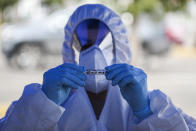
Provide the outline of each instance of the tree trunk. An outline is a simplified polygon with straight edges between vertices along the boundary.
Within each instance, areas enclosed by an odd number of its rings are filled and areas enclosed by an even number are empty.
[[[139,46],[141,46],[137,37],[136,32],[137,28],[136,30],[136,22],[134,22],[132,26],[131,41],[132,55],[132,59],[131,64],[138,66],[140,62],[139,62],[141,55],[141,47]]]
[[[1,25],[4,21],[4,9],[1,9],[0,12],[0,23]]]

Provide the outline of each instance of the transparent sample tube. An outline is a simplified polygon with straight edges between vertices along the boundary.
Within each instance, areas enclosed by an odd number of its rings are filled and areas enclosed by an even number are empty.
[[[90,75],[105,75],[105,72],[107,71],[103,70],[99,70],[91,69],[87,69],[85,73],[85,74]]]

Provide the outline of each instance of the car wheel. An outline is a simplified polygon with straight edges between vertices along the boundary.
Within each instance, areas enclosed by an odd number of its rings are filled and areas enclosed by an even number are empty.
[[[40,46],[38,45],[28,44],[25,44],[21,45],[16,49],[12,55],[11,60],[10,58],[11,66],[14,67],[21,69],[34,69],[40,67],[42,64],[42,59],[43,55],[41,54],[43,54]]]

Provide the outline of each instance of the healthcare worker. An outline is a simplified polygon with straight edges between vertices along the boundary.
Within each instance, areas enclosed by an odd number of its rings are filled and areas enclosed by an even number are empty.
[[[128,64],[131,59],[130,44],[128,41],[125,28],[119,16],[105,6],[98,4],[88,4],[80,7],[72,14],[65,28],[65,40],[63,44],[63,56],[64,64],[60,65],[45,72],[43,76],[43,81],[42,85],[34,83],[26,86],[22,95],[19,100],[13,103],[8,110],[5,117],[0,122],[0,130],[3,131],[138,131],[192,131],[196,130],[196,121],[192,118],[186,115],[179,109],[174,106],[169,98],[165,94],[158,90],[148,92],[147,87],[147,76],[142,70]]]

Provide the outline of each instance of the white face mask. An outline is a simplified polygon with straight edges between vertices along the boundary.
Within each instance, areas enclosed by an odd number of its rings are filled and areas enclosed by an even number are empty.
[[[90,47],[87,49],[81,52],[80,51],[79,60],[79,65],[83,66],[87,69],[91,69],[100,70],[104,69],[107,65],[107,63],[104,56],[102,52],[97,45],[93,45],[95,46]],[[109,85],[109,81],[105,78],[105,75],[87,75],[87,79],[85,83],[85,89],[93,93],[99,93],[108,89]]]
[[[110,31],[104,39],[99,46],[99,48],[102,52],[102,55],[103,53],[105,59],[108,66],[113,64],[114,63],[113,60],[113,46],[112,35]],[[79,49],[80,51],[79,43],[78,39],[76,38],[76,34],[74,34],[73,37],[74,42],[73,43],[73,47],[75,54],[75,60],[78,64],[79,62],[79,53],[80,55]]]

